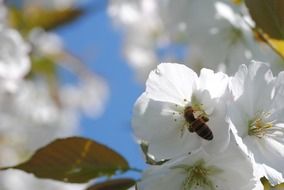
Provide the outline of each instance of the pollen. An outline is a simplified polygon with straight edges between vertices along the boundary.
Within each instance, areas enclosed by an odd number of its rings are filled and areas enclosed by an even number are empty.
[[[195,96],[192,96],[192,98],[190,104],[186,105],[183,109],[180,115],[183,115],[184,117],[184,122],[182,126],[181,127],[181,133],[180,137],[182,138],[184,134],[185,129],[187,129],[191,132],[195,132],[191,130],[193,123],[197,120],[199,120],[196,118],[200,118],[202,117],[207,118],[209,119],[207,114],[206,113],[203,108],[203,104],[199,103],[199,102]]]
[[[203,115],[207,117],[209,116],[205,113],[204,108],[202,103],[200,103],[196,96],[193,95],[191,101],[191,106],[196,116],[196,114],[197,114],[196,118],[198,115]]]
[[[268,122],[266,121],[271,114],[268,112],[262,112],[258,114],[257,115],[254,119],[253,119],[249,121],[248,128],[248,135],[253,136],[257,136],[255,137],[261,138],[265,136],[270,128],[274,127],[273,126],[274,121],[270,122]]]
[[[182,165],[174,167],[173,169],[182,169],[186,174],[186,176],[183,182],[182,189],[183,190],[191,190],[197,188],[202,187],[205,189],[214,190],[216,189],[213,184],[213,183],[210,178],[210,176],[212,176],[221,172],[223,171],[213,166],[207,167],[206,166],[204,160],[198,160],[194,165],[190,166]]]

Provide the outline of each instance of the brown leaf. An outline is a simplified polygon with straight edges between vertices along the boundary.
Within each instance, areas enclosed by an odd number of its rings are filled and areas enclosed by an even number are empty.
[[[243,0],[232,0],[233,3],[239,5],[241,5],[243,2]]]
[[[126,171],[129,167],[127,161],[120,155],[111,149],[92,140],[80,137],[70,137],[63,139],[58,139],[44,147],[40,149],[26,162],[13,167],[2,168],[2,170],[13,168],[14,169],[19,169],[29,173],[33,173],[36,177],[53,179],[73,183],[84,183],[94,178],[107,175],[109,176],[114,174],[118,171]]]
[[[260,29],[265,33],[271,38],[278,39],[284,39],[284,1],[282,0],[245,0],[245,2],[247,6],[252,17],[256,24],[256,27]]]
[[[284,59],[284,41],[282,40],[277,40],[268,38],[267,40],[268,40],[273,49],[275,49]]]
[[[131,187],[135,185],[136,181],[132,179],[124,178],[126,179],[116,179],[110,180],[90,186],[87,190],[126,190]]]
[[[43,28],[47,30],[50,30],[73,21],[81,15],[82,15],[83,11],[80,9],[71,8],[60,10],[44,9],[40,7],[33,6],[23,10],[19,10],[12,7],[9,11],[9,21],[11,25],[19,30],[24,32],[28,32],[29,31],[35,27],[39,27]]]
[[[263,42],[270,46],[284,61],[284,40],[279,40],[271,38],[266,34],[262,32],[262,31],[257,28],[253,28],[253,31],[255,35],[255,37],[258,41]]]
[[[264,187],[264,190],[283,190],[284,188],[284,183],[274,186],[274,187],[270,185],[270,184],[267,179],[263,177],[262,179],[261,177],[261,181]]]

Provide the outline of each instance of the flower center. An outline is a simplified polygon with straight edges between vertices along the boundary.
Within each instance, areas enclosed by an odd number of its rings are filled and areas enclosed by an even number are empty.
[[[187,129],[191,132],[195,132],[197,127],[199,129],[205,123],[209,120],[209,119],[206,113],[202,109],[202,105],[200,104],[192,104],[192,106],[188,106],[183,110],[183,114],[185,121],[185,122],[182,128],[181,129],[181,137],[183,136],[185,128],[186,129]],[[207,135],[206,131],[205,132]]]
[[[271,122],[266,122],[266,120],[270,115],[270,113],[266,112],[262,112],[258,114],[257,115],[254,119],[253,119],[248,122],[248,135],[253,136],[257,136],[255,137],[261,138],[267,134],[267,132],[272,126],[273,128],[273,121]]]
[[[203,116],[208,117],[208,116],[205,112],[203,106],[204,105],[197,100],[196,96],[193,95],[191,101],[191,106],[190,106],[192,109],[196,118],[200,116]]]
[[[214,166],[212,166],[206,167],[205,164],[204,160],[199,160],[193,165],[192,166],[182,165],[175,166],[174,168],[181,169],[186,172],[186,176],[183,182],[182,189],[185,190],[190,190],[196,187],[196,188],[200,186],[201,187],[205,189],[214,190],[216,186],[215,186],[209,177],[211,176],[222,172],[222,170]]]

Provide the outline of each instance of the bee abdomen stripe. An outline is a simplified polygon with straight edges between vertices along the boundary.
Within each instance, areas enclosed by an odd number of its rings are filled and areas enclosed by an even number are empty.
[[[204,138],[208,140],[212,140],[213,138],[213,133],[210,131],[207,132],[209,133],[205,135]]]
[[[206,139],[210,140],[214,137],[213,136],[212,132],[207,125],[203,123],[204,124],[200,125],[196,131],[197,134],[202,137]]]
[[[204,139],[211,140],[213,139],[213,135],[212,131],[208,128],[208,130],[204,130],[203,133],[205,134],[202,134],[202,136]],[[204,133],[205,132],[207,133]]]
[[[198,131],[202,126],[203,124],[203,122],[199,120],[195,120],[192,124],[191,126],[194,131]]]
[[[200,125],[196,131],[197,133],[203,136],[207,135],[208,131],[209,131],[208,127],[204,124],[202,125]]]

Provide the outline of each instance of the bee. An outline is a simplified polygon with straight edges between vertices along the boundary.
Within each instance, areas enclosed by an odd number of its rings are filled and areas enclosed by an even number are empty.
[[[201,114],[196,118],[194,115],[194,111],[191,106],[190,106],[186,108],[184,112],[184,116],[185,120],[189,123],[188,129],[190,133],[195,132],[201,137],[206,140],[212,140],[213,138],[213,134],[211,130],[206,123],[207,122],[209,121],[209,118]]]

